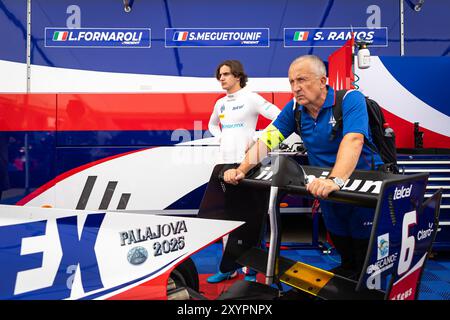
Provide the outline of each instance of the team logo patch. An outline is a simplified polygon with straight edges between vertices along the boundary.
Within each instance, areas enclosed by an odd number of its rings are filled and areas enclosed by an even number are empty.
[[[222,105],[220,108],[219,119],[224,119],[225,115],[224,113],[225,109],[225,105]]]
[[[331,126],[334,127],[336,125],[336,121],[333,115],[331,115],[329,122],[329,124],[333,125]]]
[[[127,253],[127,258],[130,264],[135,265],[139,265],[143,263],[147,260],[148,256],[148,252],[145,248],[141,246],[137,246],[129,250],[128,255]]]

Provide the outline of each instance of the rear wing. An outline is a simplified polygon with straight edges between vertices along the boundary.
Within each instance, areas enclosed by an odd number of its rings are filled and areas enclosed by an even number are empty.
[[[409,175],[399,175],[377,171],[355,170],[341,191],[334,192],[329,196],[329,200],[357,206],[374,208],[375,212],[372,231],[363,271],[358,281],[346,286],[346,291],[354,291],[348,296],[354,296],[354,293],[369,290],[382,291],[386,299],[403,298],[415,298],[420,280],[420,276],[437,229],[441,190],[424,203],[424,195],[428,179],[428,173]],[[231,165],[219,165],[215,167],[199,210],[199,217],[229,220],[243,220],[247,223],[231,233],[224,254],[220,268],[222,272],[229,271],[240,266],[236,261],[249,261],[244,257],[261,243],[267,213],[274,213],[274,223],[279,217],[279,203],[286,194],[295,194],[305,197],[312,197],[306,190],[305,182],[327,176],[331,169],[299,165],[295,157],[283,155],[274,155],[262,164],[247,174],[246,178],[237,186],[226,184],[221,180],[223,173]],[[277,265],[270,267],[270,257],[274,254],[278,258],[280,248],[275,248],[273,252],[268,254],[266,271],[275,270],[275,279],[282,271]],[[399,293],[400,283],[408,283],[408,295]],[[280,244],[280,234],[270,242]],[[411,274],[415,275],[415,281],[405,281]],[[333,294],[326,294],[327,298],[333,298]],[[274,263],[280,262],[277,258]]]

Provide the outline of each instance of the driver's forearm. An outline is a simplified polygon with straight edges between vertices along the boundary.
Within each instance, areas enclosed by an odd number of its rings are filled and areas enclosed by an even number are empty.
[[[246,154],[245,158],[244,159],[237,169],[241,171],[245,174],[246,174],[261,161],[261,160],[265,158],[270,150],[265,143],[264,143],[258,139],[249,150]]]
[[[359,159],[362,149],[364,142],[364,137],[362,134],[354,133],[350,133],[345,135],[342,141],[341,141],[337,155],[336,162],[331,172],[330,176],[338,177],[344,180],[344,181],[348,179],[355,169]]]

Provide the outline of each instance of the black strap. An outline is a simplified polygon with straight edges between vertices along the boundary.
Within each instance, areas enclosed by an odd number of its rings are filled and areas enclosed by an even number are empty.
[[[301,111],[300,106],[295,100],[294,115],[295,123],[296,127],[295,131],[300,137],[301,135]]]
[[[334,140],[336,137],[338,132],[343,130],[343,117],[342,106],[344,97],[347,92],[347,90],[340,90],[335,92],[335,102],[332,108],[333,108],[333,116],[336,122],[334,126],[330,135],[330,141]]]
[[[335,139],[338,132],[343,130],[343,118],[342,105],[344,97],[348,90],[340,90],[335,92],[335,103],[333,107],[333,116],[335,119],[336,123],[331,132],[330,137],[330,141]],[[376,146],[372,143],[364,136],[364,144],[371,150],[372,154],[371,165],[371,169],[375,171],[374,154],[378,152]],[[366,96],[366,108],[368,102]],[[370,122],[369,125],[370,126]]]

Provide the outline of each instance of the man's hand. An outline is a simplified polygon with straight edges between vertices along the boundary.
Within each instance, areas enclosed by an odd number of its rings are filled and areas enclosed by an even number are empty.
[[[306,185],[307,191],[309,191],[313,196],[318,198],[325,199],[334,191],[336,191],[340,190],[339,186],[329,179],[322,179],[318,178],[320,179],[315,179],[310,183]]]
[[[245,178],[245,173],[242,171],[238,169],[230,169],[224,172],[224,180],[225,182],[231,184],[236,185],[240,182],[239,181]]]

